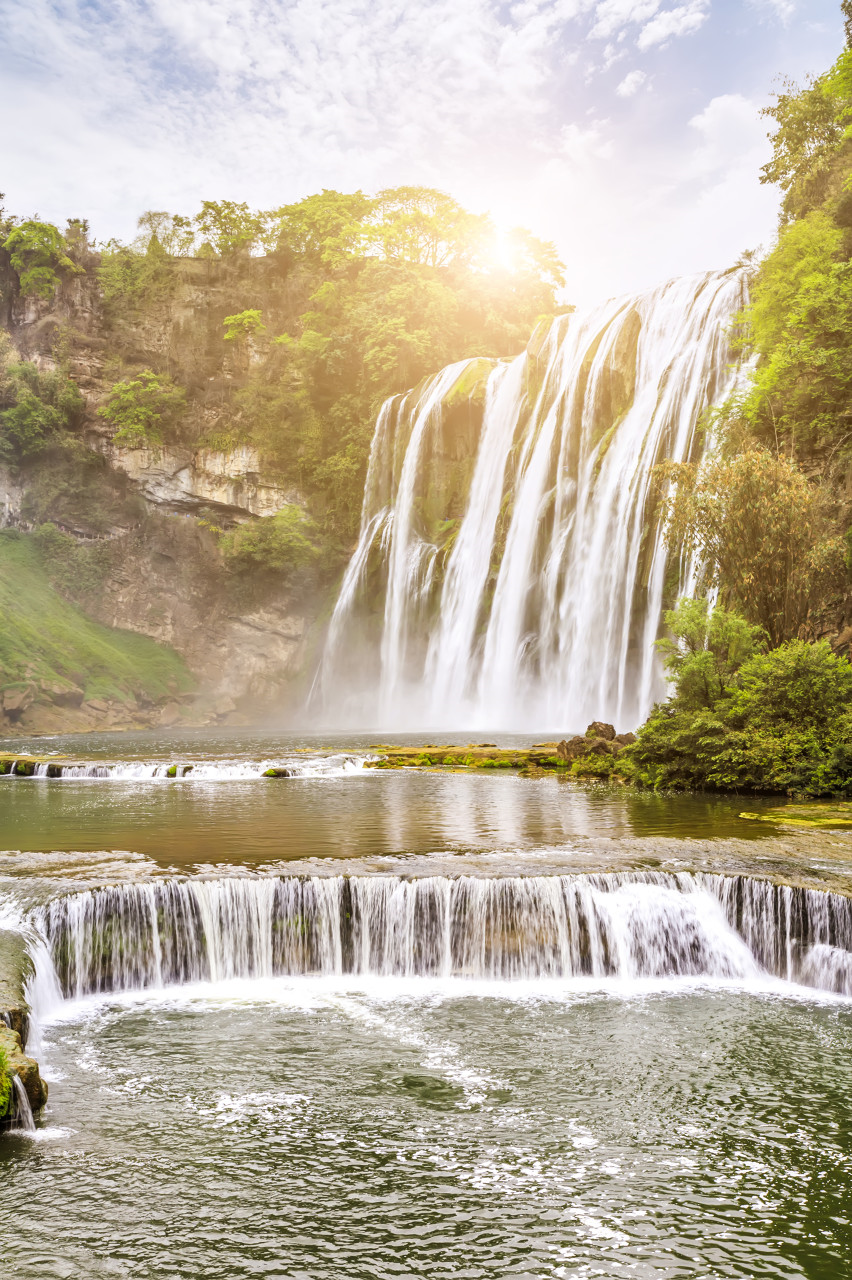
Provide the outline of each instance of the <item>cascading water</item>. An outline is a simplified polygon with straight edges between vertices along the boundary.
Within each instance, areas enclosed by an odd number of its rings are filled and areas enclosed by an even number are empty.
[[[100,889],[60,898],[39,909],[33,922],[46,945],[35,963],[43,988],[72,998],[107,991],[154,988],[197,981],[309,974],[417,975],[501,980],[586,977],[654,978],[683,976],[746,979],[765,974],[852,996],[852,902],[840,895],[783,887],[743,877],[650,873],[600,875],[485,878],[435,876],[413,881],[391,876],[250,878],[174,880]]]
[[[15,1117],[17,1130],[24,1133],[34,1133],[36,1129],[35,1121],[28,1097],[23,1084],[17,1074],[12,1074],[12,1081],[15,1097]]]
[[[371,453],[359,539],[336,604],[315,692],[332,718],[388,728],[575,729],[598,717],[626,727],[643,719],[663,687],[653,648],[665,604],[691,577],[686,565],[672,583],[654,470],[660,462],[694,460],[703,444],[699,426],[703,412],[726,396],[737,378],[727,337],[731,322],[746,300],[744,273],[734,272],[677,280],[650,292],[556,319],[546,335],[511,363],[474,360],[451,366],[413,392],[387,402],[379,416]]]

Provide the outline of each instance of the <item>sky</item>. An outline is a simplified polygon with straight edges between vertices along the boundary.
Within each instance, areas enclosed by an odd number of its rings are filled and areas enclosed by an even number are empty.
[[[0,0],[0,185],[8,211],[62,223],[69,217],[87,217],[97,240],[133,238],[137,215],[148,208],[192,215],[204,199],[232,199],[269,209],[326,188],[373,191],[406,183],[439,187],[476,212],[490,212],[499,226],[521,225],[556,243],[566,266],[565,301],[584,303],[654,285],[674,275],[729,266],[744,250],[772,244],[779,194],[757,180],[768,155],[767,121],[758,114],[786,76],[799,81],[830,66],[843,44],[838,0],[311,0]]]

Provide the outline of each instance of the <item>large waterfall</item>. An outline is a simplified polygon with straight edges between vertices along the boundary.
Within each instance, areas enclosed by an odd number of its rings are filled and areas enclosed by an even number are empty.
[[[746,878],[648,873],[487,878],[438,876],[409,880],[394,876],[344,877],[269,877],[173,880],[99,889],[62,897],[39,909],[35,921],[55,983],[65,998],[118,990],[153,988],[198,981],[310,974],[353,974],[475,978],[479,979],[704,977],[748,980],[765,974],[852,996],[852,903],[845,897]]]
[[[665,606],[694,584],[694,566],[669,562],[654,468],[661,462],[694,460],[704,446],[701,415],[729,393],[736,376],[727,333],[746,298],[742,272],[678,279],[651,292],[560,317],[511,363],[474,359],[449,367],[411,392],[388,401],[379,415],[372,446],[358,543],[339,592],[316,689],[329,718],[378,728],[578,729],[598,717],[628,728],[643,719],[663,688],[653,646]]]

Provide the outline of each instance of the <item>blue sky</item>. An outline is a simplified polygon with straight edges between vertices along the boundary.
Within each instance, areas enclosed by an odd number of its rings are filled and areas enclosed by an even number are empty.
[[[783,75],[799,80],[830,65],[843,44],[839,0],[518,0],[223,0],[0,0],[0,109],[4,123],[0,185],[10,210],[63,222],[67,216],[88,217],[97,238],[131,238],[138,213],[152,208],[192,214],[203,199],[231,198],[270,208],[326,187],[373,190],[406,182],[437,186],[508,227],[519,223],[557,242],[567,266],[567,298],[580,302],[653,284],[671,275],[729,264],[742,250],[772,241],[778,200],[756,177],[767,156],[766,123],[757,114]]]

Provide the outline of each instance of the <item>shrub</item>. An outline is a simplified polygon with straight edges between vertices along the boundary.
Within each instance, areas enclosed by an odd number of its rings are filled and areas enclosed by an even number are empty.
[[[18,275],[22,295],[48,298],[52,296],[59,281],[59,272],[78,274],[83,270],[68,255],[64,238],[58,228],[52,224],[29,220],[13,228],[5,240],[3,247],[9,253],[12,266]]]
[[[0,1120],[7,1118],[11,1110],[12,1098],[12,1079],[7,1056],[4,1050],[0,1047]]]
[[[261,311],[256,309],[249,309],[237,314],[226,316],[223,323],[225,329],[224,340],[240,343],[244,343],[252,336],[265,330]]]
[[[315,562],[319,554],[318,548],[311,539],[315,531],[313,523],[297,505],[285,507],[274,515],[238,526],[224,537],[222,547],[226,560],[237,566],[283,571],[305,567]]]
[[[32,362],[17,360],[9,343],[5,342],[0,349],[0,456],[22,459],[41,453],[75,425],[83,410],[84,401],[75,384],[59,370],[42,371]]]
[[[162,444],[166,433],[175,425],[186,406],[186,393],[170,376],[157,374],[148,368],[133,376],[114,383],[105,404],[98,409],[98,414],[117,428],[112,441],[132,448],[156,447]]]
[[[852,794],[852,667],[823,641],[813,644],[797,639],[761,653],[760,631],[720,608],[710,612],[703,602],[683,601],[666,618],[674,638],[660,642],[674,689],[667,703],[656,706],[634,743],[618,756],[616,771],[636,782],[656,788],[723,789],[827,795]],[[699,645],[703,617],[705,648]]]

